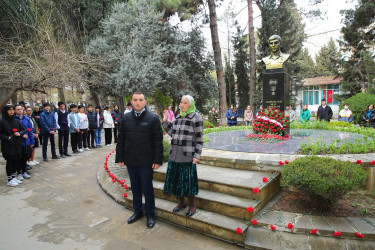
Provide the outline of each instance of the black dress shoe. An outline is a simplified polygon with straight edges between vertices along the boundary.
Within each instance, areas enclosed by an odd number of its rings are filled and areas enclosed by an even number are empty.
[[[153,215],[149,214],[151,215],[146,215],[147,217],[147,227],[149,228],[153,228],[155,224],[155,222],[154,215]]]
[[[193,212],[189,211],[186,212],[186,216],[189,217],[193,216],[195,214],[196,210],[196,208]]]
[[[143,216],[143,213],[135,213],[128,219],[127,223],[128,221],[128,225],[129,224],[133,223]]]
[[[64,155],[67,157],[71,157],[73,155],[67,154]]]
[[[56,155],[57,156],[53,156],[52,159],[60,159],[60,157]]]
[[[61,158],[65,158],[65,155],[63,154],[60,155]]]
[[[176,206],[177,207],[173,208],[173,212],[175,212],[175,213],[180,211],[186,208],[187,206],[187,204],[184,205],[180,207]]]

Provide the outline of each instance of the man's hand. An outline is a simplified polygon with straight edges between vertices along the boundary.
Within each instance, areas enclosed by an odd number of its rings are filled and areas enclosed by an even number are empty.
[[[55,134],[55,131],[50,131],[50,134]]]
[[[20,133],[19,132],[15,132],[14,135],[15,136],[20,136]]]
[[[153,170],[158,170],[156,169],[160,168],[161,165],[157,164],[153,164],[152,167]]]
[[[76,128],[76,132],[79,132],[79,128]]]
[[[199,159],[193,158],[193,164],[198,164],[199,163]]]
[[[38,134],[33,134],[34,138],[38,138]]]
[[[25,134],[24,133],[23,138],[27,139],[29,137],[27,136],[29,135]]]
[[[118,162],[118,164],[121,168],[122,167],[124,166],[124,162]]]

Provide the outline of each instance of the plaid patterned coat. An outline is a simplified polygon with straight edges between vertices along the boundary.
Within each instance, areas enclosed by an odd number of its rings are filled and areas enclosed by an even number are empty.
[[[199,159],[202,151],[203,143],[203,121],[201,117],[198,113],[192,113],[184,118],[177,114],[176,120],[172,123],[167,121],[162,124],[166,132],[172,137],[171,142],[170,152],[169,159],[175,162],[192,162],[194,158]]]

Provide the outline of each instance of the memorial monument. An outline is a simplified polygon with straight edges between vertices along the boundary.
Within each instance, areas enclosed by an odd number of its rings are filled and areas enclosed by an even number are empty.
[[[271,55],[270,55],[261,59],[267,68],[263,77],[263,106],[266,108],[274,108],[280,110],[284,112],[286,103],[289,98],[289,90],[287,74],[286,69],[284,66],[285,61],[287,61],[290,55],[289,54],[285,54],[280,51],[282,40],[280,36],[276,35],[272,35],[269,39],[269,46],[271,50]]]

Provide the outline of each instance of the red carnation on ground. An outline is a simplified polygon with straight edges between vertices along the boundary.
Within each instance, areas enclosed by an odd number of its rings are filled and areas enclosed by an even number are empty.
[[[289,164],[289,161],[285,160],[284,164],[285,162],[285,164]]]
[[[270,228],[275,231],[276,229],[276,227],[272,225],[270,225]]]
[[[333,236],[337,237],[341,235],[341,231],[338,231],[334,232]]]
[[[357,164],[361,164],[363,162],[361,160],[357,160],[356,162]]]
[[[259,189],[260,188],[256,187],[252,189],[254,191],[252,192],[256,194],[257,193],[259,193]]]
[[[375,165],[375,160],[372,160],[370,164],[373,165]]]
[[[311,234],[316,234],[317,233],[317,229],[312,229],[311,232]]]
[[[280,161],[279,160],[279,165],[284,165],[284,162]]]
[[[124,187],[127,191],[129,188],[126,184]]]
[[[124,196],[125,198],[129,196],[128,195],[127,193],[124,193]]]
[[[283,137],[288,138],[289,138],[289,135],[287,134]],[[286,127],[286,126],[285,125],[285,127]]]
[[[29,128],[27,128],[27,131],[31,131],[31,129]]]
[[[242,229],[240,227],[236,227],[238,228],[234,231],[238,234],[241,234],[242,233]]]
[[[363,234],[362,234],[358,232],[355,233],[355,234],[357,238],[363,238]]]
[[[263,177],[263,181],[264,183],[268,182],[268,178],[267,177]]]
[[[257,226],[257,220],[253,219],[251,222],[251,224],[255,226],[256,224]]]
[[[13,128],[12,130],[14,133],[18,131],[16,128]]]
[[[288,226],[289,229],[293,229],[294,227],[295,226],[291,223],[289,223]]]
[[[254,208],[251,206],[245,209],[250,213],[254,211]]]

